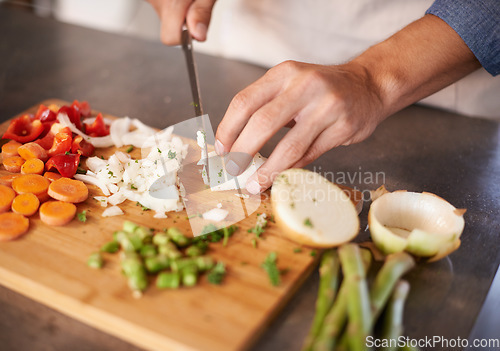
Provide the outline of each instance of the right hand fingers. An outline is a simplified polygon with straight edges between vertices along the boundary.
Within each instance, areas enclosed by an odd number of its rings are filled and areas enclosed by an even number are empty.
[[[231,149],[233,144],[248,122],[250,118],[257,110],[271,101],[279,94],[282,87],[280,80],[276,78],[274,72],[276,68],[271,68],[266,74],[237,94],[231,102],[222,120],[217,129],[216,136],[216,152],[221,156],[227,154]]]
[[[189,30],[194,39],[201,41],[205,40],[208,27],[210,21],[211,13],[216,0],[171,0],[167,1],[163,0],[148,0],[158,13],[161,20],[161,39],[164,44],[169,45],[178,45],[181,41],[181,32],[183,24],[186,22]]]
[[[205,41],[206,39],[208,27],[210,23],[212,11],[216,0],[195,0],[189,8],[186,21],[190,32],[194,39],[198,41]]]

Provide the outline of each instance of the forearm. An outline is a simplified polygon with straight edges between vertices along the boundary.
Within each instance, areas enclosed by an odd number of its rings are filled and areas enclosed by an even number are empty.
[[[427,15],[412,23],[388,39],[370,48],[350,63],[363,69],[371,86],[375,91],[382,104],[382,113],[384,118],[409,105],[449,85],[479,68],[480,64],[471,51],[456,32],[437,16]]]

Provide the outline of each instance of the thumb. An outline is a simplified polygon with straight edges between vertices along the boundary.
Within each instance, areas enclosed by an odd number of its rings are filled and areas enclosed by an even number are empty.
[[[210,22],[212,11],[216,0],[195,0],[189,8],[187,15],[187,25],[191,35],[198,41],[205,41],[207,36],[208,27]]]

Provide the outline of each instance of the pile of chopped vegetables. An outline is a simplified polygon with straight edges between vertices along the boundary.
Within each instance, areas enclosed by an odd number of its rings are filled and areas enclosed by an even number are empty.
[[[230,227],[214,231],[205,235],[194,238],[187,238],[178,228],[172,227],[156,233],[152,230],[129,221],[125,221],[122,230],[113,233],[113,241],[107,243],[102,246],[99,252],[95,252],[90,255],[87,262],[89,267],[98,269],[103,267],[104,263],[103,253],[117,253],[120,249],[121,267],[131,289],[136,297],[140,297],[149,285],[149,277],[156,277],[156,286],[161,289],[169,288],[176,289],[181,286],[190,287],[197,285],[200,276],[205,272],[209,284],[221,284],[227,271],[223,262],[217,262],[207,254],[210,242],[216,242],[231,234],[238,228]]]
[[[3,240],[11,240],[27,232],[29,227],[28,217],[34,215],[40,206],[40,216],[44,222],[53,225],[61,225],[71,221],[76,211],[72,202],[79,202],[69,196],[57,197],[54,191],[49,191],[49,185],[63,176],[77,185],[80,198],[85,187],[85,200],[88,195],[88,190],[82,182],[97,185],[104,195],[96,198],[103,206],[112,205],[103,212],[103,216],[118,215],[124,213],[117,205],[128,199],[156,212],[155,217],[166,218],[166,212],[183,210],[184,206],[181,198],[182,186],[178,181],[177,172],[187,152],[187,145],[182,143],[180,138],[172,136],[173,126],[159,132],[137,120],[126,117],[114,120],[107,120],[101,113],[93,114],[87,101],[75,101],[70,105],[40,105],[36,114],[25,114],[11,121],[2,139],[9,139],[2,147],[2,162],[5,169],[12,174],[0,176],[2,198],[0,202],[0,231]],[[126,145],[142,148],[144,159],[132,159],[128,153],[118,151],[107,160],[93,156],[95,149],[113,146],[120,147]],[[162,198],[157,198],[150,195],[150,186],[161,177],[162,183],[162,191],[166,192]],[[71,204],[55,208],[53,204],[43,203],[51,198]],[[53,218],[46,215],[47,210],[58,210],[61,218]],[[28,190],[24,189],[29,182],[31,186]],[[2,215],[11,209],[13,213]],[[87,165],[88,171],[84,169],[82,165]]]
[[[97,157],[87,158],[86,164],[89,170],[84,174],[76,174],[75,178],[98,186],[105,196],[94,197],[105,207],[112,205],[104,211],[103,216],[118,215],[124,213],[116,206],[128,199],[156,212],[155,217],[160,218],[166,218],[166,212],[183,210],[184,206],[182,201],[177,173],[181,166],[181,162],[186,155],[188,145],[183,143],[179,137],[172,137],[173,128],[169,128],[157,134],[153,129],[147,130],[142,126],[144,133],[150,137],[142,139],[143,151],[149,149],[147,156],[141,159],[132,159],[128,153],[117,151],[107,161]],[[162,182],[162,198],[152,197],[150,191],[151,185],[161,178]],[[147,142],[153,138],[157,140],[151,143]]]
[[[5,169],[11,173],[0,177],[0,240],[12,240],[26,233],[29,228],[29,217],[39,212],[42,222],[51,225],[63,225],[75,218],[76,210],[75,204],[85,201],[88,196],[88,188],[81,182],[70,178],[76,174],[81,157],[88,157],[94,154],[94,146],[60,123],[60,116],[67,116],[79,131],[88,133],[93,137],[103,137],[109,134],[109,127],[104,124],[102,115],[98,115],[90,121],[81,119],[92,115],[89,103],[76,100],[70,105],[60,107],[55,105],[45,106],[41,104],[35,115],[25,114],[11,121],[2,138],[10,140],[2,145],[2,162]]]

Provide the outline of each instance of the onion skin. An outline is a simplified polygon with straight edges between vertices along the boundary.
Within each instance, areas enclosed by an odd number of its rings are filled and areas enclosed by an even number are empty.
[[[432,257],[431,256],[428,260],[429,263],[437,261],[447,256],[458,249],[459,248],[461,244],[461,240],[460,239],[456,239],[455,241],[442,248],[441,249],[437,254]]]
[[[460,236],[463,231],[465,223],[463,217],[465,210],[455,208],[445,200],[433,194],[425,192],[421,193],[414,193],[405,191],[387,192],[383,187],[374,192],[377,195],[370,208],[368,219],[371,235],[375,244],[384,254],[388,254],[405,251],[419,257],[427,257],[432,262],[444,258],[460,246]],[[426,212],[422,208],[434,210],[440,215],[435,217],[431,216],[425,217]],[[387,226],[398,221],[402,222],[406,221],[407,225],[401,224],[402,230],[397,227],[393,229]],[[449,231],[443,230],[443,221],[449,226]],[[409,216],[405,211],[415,211],[408,217],[401,217],[404,215]],[[422,228],[414,224],[420,223]],[[431,227],[435,225],[435,230]]]

